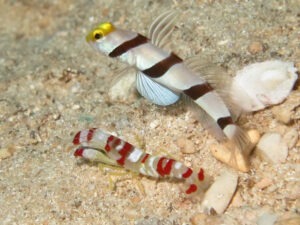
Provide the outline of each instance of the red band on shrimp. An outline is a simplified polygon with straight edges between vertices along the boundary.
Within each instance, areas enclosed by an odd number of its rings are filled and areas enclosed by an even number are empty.
[[[147,152],[141,161],[141,163],[145,163],[146,161],[149,156],[149,154]]]
[[[84,148],[80,148],[76,149],[76,151],[74,152],[74,156],[77,157],[82,157],[83,155]]]
[[[133,148],[134,147],[130,144],[126,142],[123,147],[119,152],[119,153],[121,156],[121,158],[117,160],[117,164],[118,163],[123,166],[125,163],[125,161],[128,155],[132,152]]]
[[[188,168],[186,172],[183,174],[182,175],[183,178],[187,178],[191,176],[193,172],[192,169]]]
[[[81,132],[78,132],[75,136],[73,140],[73,144],[76,145],[80,144],[80,138]]]
[[[204,171],[201,167],[200,170],[198,174],[198,179],[201,181],[205,180],[204,179]]]
[[[108,137],[107,142],[105,146],[105,149],[108,153],[111,149],[111,144],[113,141],[115,137],[112,135]]]
[[[185,193],[188,194],[189,194],[193,193],[197,191],[197,186],[195,184],[191,184],[188,189],[187,189]]]
[[[96,129],[97,128],[93,128],[89,130],[88,133],[87,137],[87,141],[89,141],[93,138],[94,132]]]
[[[169,175],[171,171],[174,160],[172,159],[168,159],[164,157],[163,157],[161,158],[160,158],[157,164],[157,172],[162,176]],[[164,161],[167,161],[165,166],[163,166]]]

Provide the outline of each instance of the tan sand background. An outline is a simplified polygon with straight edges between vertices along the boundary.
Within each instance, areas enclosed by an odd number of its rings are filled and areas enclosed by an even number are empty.
[[[287,160],[280,164],[272,164],[259,157],[255,151],[251,158],[251,172],[239,174],[239,183],[235,197],[224,214],[207,216],[201,213],[200,202],[185,198],[178,183],[164,180],[159,181],[134,175],[125,171],[102,167],[77,160],[73,157],[72,137],[79,130],[91,127],[99,127],[114,132],[134,144],[154,154],[168,154],[194,168],[202,166],[214,177],[229,168],[211,156],[208,146],[216,141],[190,115],[181,103],[170,107],[155,106],[139,96],[133,95],[123,102],[112,102],[107,94],[115,73],[124,66],[97,53],[85,43],[85,35],[92,26],[102,21],[112,21],[118,26],[146,34],[150,24],[155,17],[172,8],[180,8],[182,13],[171,39],[173,51],[183,58],[198,54],[215,62],[220,62],[233,73],[247,64],[270,59],[279,59],[295,62],[299,71],[300,47],[299,41],[300,29],[300,0],[241,1],[237,0],[219,1],[178,1],[172,0],[156,1],[152,0],[70,1],[16,1],[0,0],[0,147],[1,151],[0,172],[0,224],[185,224],[255,224],[264,216],[277,217],[276,221],[299,217],[300,140],[289,152]],[[299,131],[300,108],[296,105],[292,110],[289,124],[284,124],[277,119],[275,111],[287,108],[296,101],[297,95],[291,95],[285,103],[241,118],[238,124],[247,129],[256,129],[260,132],[276,131],[283,134],[292,129]],[[194,153],[185,155],[178,145],[178,139],[187,141]],[[300,93],[298,84],[293,93]]]

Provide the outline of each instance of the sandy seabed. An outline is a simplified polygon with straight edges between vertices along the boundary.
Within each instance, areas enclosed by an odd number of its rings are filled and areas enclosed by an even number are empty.
[[[273,164],[259,157],[255,150],[251,158],[251,169],[249,173],[239,173],[239,182],[235,196],[223,215],[207,215],[202,213],[200,202],[185,198],[177,182],[165,180],[158,181],[129,173],[123,170],[105,167],[76,160],[73,156],[72,138],[76,132],[84,128],[97,127],[110,131],[153,154],[168,154],[194,168],[204,167],[214,177],[229,168],[211,156],[209,146],[215,139],[193,120],[182,104],[166,107],[159,107],[136,95],[131,95],[122,102],[111,101],[107,93],[112,84],[113,76],[125,66],[94,52],[85,41],[85,35],[92,26],[102,21],[112,21],[118,26],[146,34],[150,24],[155,17],[172,8],[179,8],[182,12],[175,30],[171,37],[171,49],[183,58],[199,54],[213,62],[221,62],[231,73],[250,63],[272,59],[293,61],[300,70],[300,0],[241,1],[237,0],[219,1],[178,1],[172,0],[156,1],[152,0],[72,1],[24,1],[0,0],[0,155],[0,224],[217,224],[274,224],[261,222],[276,220],[278,224],[295,224],[299,222],[300,198],[300,140],[289,151],[288,157],[283,163]],[[292,107],[289,124],[281,123],[274,113],[287,108],[299,98],[299,84],[285,103],[240,118],[239,124],[246,129],[256,129],[261,133],[273,131],[283,134],[294,128],[299,133],[300,104]],[[196,151],[191,154],[184,154],[178,145],[177,139],[185,139],[191,141]]]

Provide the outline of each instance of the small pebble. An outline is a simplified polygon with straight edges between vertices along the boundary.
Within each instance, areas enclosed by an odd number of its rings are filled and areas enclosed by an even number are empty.
[[[286,124],[290,123],[293,113],[293,111],[289,109],[282,107],[274,107],[272,110],[272,112],[274,116],[278,121],[283,123]]]
[[[73,108],[71,109],[76,110],[80,109],[80,105],[76,104],[71,107]]]
[[[262,190],[263,189],[264,189],[272,184],[273,184],[273,180],[269,178],[263,178],[263,179],[259,181],[259,182],[255,184],[255,187]]]
[[[275,225],[299,225],[300,223],[300,216],[296,216],[296,217],[286,219],[280,220],[276,222],[275,221]]]
[[[4,148],[0,149],[0,160],[8,158],[12,156],[13,154],[13,150],[10,148]]]
[[[272,133],[265,133],[260,140],[257,146],[258,153],[264,158],[273,163],[280,163],[285,162],[286,159],[288,155],[288,147],[279,133],[274,133],[270,132]]]
[[[256,145],[258,142],[260,138],[260,134],[258,130],[253,129],[251,130],[250,130],[247,132],[251,142],[254,144],[252,145]]]
[[[190,219],[190,223],[191,221],[192,225],[205,225],[206,221],[204,220],[206,220],[208,216],[207,215],[202,213],[200,213],[193,215]]]
[[[235,207],[237,208],[243,206],[244,204],[243,197],[242,199],[240,191],[237,191],[233,197],[230,205],[231,207]]]
[[[275,106],[272,108],[272,112],[275,118],[279,121],[286,124],[290,123],[292,120],[297,118],[297,112],[296,108],[300,106],[300,102],[299,100],[300,96],[300,92],[298,91],[292,91],[289,96],[285,101],[284,104]]]
[[[138,210],[133,208],[129,208],[129,209],[127,208],[124,212],[124,217],[125,215],[127,219],[132,220],[137,220],[135,219],[139,218],[139,214]]]
[[[225,211],[233,196],[235,192],[237,185],[238,179],[238,175],[235,173],[227,171],[226,171],[220,175],[211,186],[205,194],[204,198],[201,205],[204,211],[207,212],[215,211],[216,213],[221,214]]]
[[[191,224],[194,225],[210,225],[223,224],[223,221],[221,217],[217,215],[212,216],[208,216],[208,215],[202,213],[198,213],[198,214],[193,215],[190,219]]]
[[[159,120],[153,120],[149,125],[150,128],[153,129],[157,128],[158,127],[160,123]]]
[[[253,129],[254,130],[249,130],[247,133],[249,136],[251,143],[252,141],[252,146],[248,150],[248,152],[243,152],[243,154],[238,150],[237,149],[233,150],[229,149],[230,147],[223,145],[213,145],[211,148],[211,152],[214,157],[232,167],[240,171],[244,172],[248,172],[250,169],[249,160],[249,156],[257,143],[260,137],[260,135],[258,131]]]
[[[278,216],[274,214],[269,213],[265,213],[263,214],[259,217],[257,221],[257,225],[274,225],[274,224],[276,221]]]
[[[126,102],[130,101],[134,99],[134,90],[133,92],[134,89],[132,88],[135,81],[135,76],[134,76],[128,72],[128,74],[126,74],[119,79],[110,89],[108,93],[108,95],[111,101],[117,101]]]
[[[181,152],[185,154],[191,154],[196,152],[198,150],[195,147],[194,143],[190,140],[185,138],[179,138],[177,141],[177,145],[180,149]]]
[[[296,144],[298,140],[299,136],[298,131],[296,129],[292,128],[291,129],[287,131],[283,137],[283,139],[287,144],[289,149],[293,148]]]
[[[300,188],[299,181],[297,183],[297,180],[299,180],[299,174],[295,173],[294,178],[295,181],[291,182],[290,182],[285,186],[285,190],[289,190],[288,191],[284,193],[284,198],[287,199],[291,200],[295,200],[299,199],[300,201]],[[300,205],[298,207],[300,210]]]
[[[214,157],[220,161],[240,171],[244,172],[248,172],[250,169],[249,161],[248,156],[246,156],[240,153],[240,151],[233,151],[229,149],[224,145],[215,144],[217,145],[211,145],[211,152]]]
[[[262,43],[258,41],[254,41],[256,42],[252,42],[248,47],[248,49],[249,53],[253,54],[257,54],[263,51],[264,51],[264,47]]]
[[[159,224],[161,222],[158,218],[154,217],[150,217],[148,216],[139,220],[136,220],[134,224],[139,225],[146,225]]]

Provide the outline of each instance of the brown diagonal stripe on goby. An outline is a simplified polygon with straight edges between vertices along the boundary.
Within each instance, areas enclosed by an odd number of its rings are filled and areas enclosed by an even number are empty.
[[[147,69],[142,71],[142,72],[150,77],[155,78],[157,78],[164,75],[169,69],[171,67],[175,64],[183,62],[182,61],[182,59],[177,56],[173,53],[171,53],[168,57],[155,64],[151,67]]]
[[[219,118],[217,121],[217,123],[221,129],[224,129],[227,125],[232,124],[233,124],[233,121],[231,117],[221,117],[223,118]]]
[[[119,46],[117,47],[111,52],[109,54],[110,57],[116,57],[121,55],[131,49],[143,44],[147,42],[148,40],[145,36],[138,34],[136,37],[130,40],[123,43]]]
[[[195,100],[209,92],[213,90],[213,88],[207,83],[202,83],[204,84],[199,84],[191,87],[191,88],[184,90],[183,92],[194,100]]]

